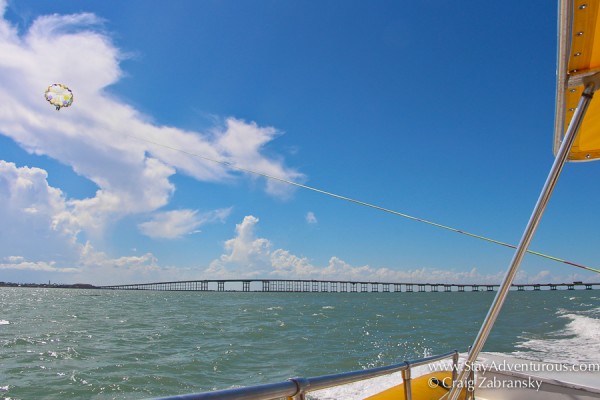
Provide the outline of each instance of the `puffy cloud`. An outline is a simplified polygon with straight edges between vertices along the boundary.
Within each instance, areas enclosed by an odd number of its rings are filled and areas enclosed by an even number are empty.
[[[209,274],[215,274],[221,276],[240,276],[241,273],[245,276],[257,276],[266,271],[270,268],[270,255],[271,241],[261,238],[256,238],[254,230],[259,220],[253,216],[246,216],[241,223],[236,225],[236,236],[225,242],[224,247],[227,252],[218,259],[213,261],[206,272]]]
[[[80,257],[81,273],[73,277],[74,281],[90,282],[96,285],[103,285],[119,283],[149,282],[164,279],[168,280],[172,278],[172,274],[165,274],[165,269],[160,267],[156,258],[153,254],[149,253],[139,256],[125,256],[116,258],[112,258],[104,252],[96,251],[90,242],[87,242],[81,249]]]
[[[305,218],[307,223],[312,224],[316,224],[318,221],[315,215],[312,211],[309,211],[306,215],[306,217]]]
[[[260,151],[264,146],[275,138],[278,133],[275,129],[270,127],[264,128],[259,127],[254,123],[246,123],[242,121],[230,118],[226,122],[226,130],[216,135],[216,143],[217,147],[228,160],[234,160],[236,166],[246,169],[259,171],[264,174],[279,178],[297,182],[305,179],[302,174],[292,170],[286,170],[282,168],[281,161],[270,160],[261,155]],[[293,186],[280,181],[268,179],[266,188],[267,192],[275,196],[285,198],[289,196],[294,189]]]
[[[76,205],[66,199],[60,190],[49,185],[47,181],[47,172],[41,168],[17,167],[14,163],[0,161],[0,217],[3,222],[3,227],[0,231],[0,253],[5,261],[0,264],[1,270],[35,271],[57,273],[83,273],[91,265],[97,265],[98,257],[89,244],[83,245],[76,242],[79,231],[78,224],[73,222],[72,213]]]
[[[70,273],[79,272],[81,269],[70,267],[57,267],[54,262],[49,262],[51,263],[41,261],[35,262],[25,260],[25,258],[20,256],[10,256],[5,258],[5,262],[0,264],[0,270],[18,270],[39,271],[57,273]]]
[[[226,208],[200,214],[197,210],[188,210],[190,209],[168,211],[160,213],[156,213],[151,220],[138,225],[141,232],[145,235],[153,238],[176,239],[188,234],[199,232],[197,228],[204,224],[217,221],[223,222],[231,212],[231,208]]]
[[[3,223],[0,232],[0,256],[14,263],[21,261],[18,257],[30,259],[44,260],[49,264],[54,261],[63,264],[70,264],[78,258],[78,248],[76,243],[77,227],[70,223],[69,212],[69,206],[62,192],[58,189],[50,186],[47,181],[47,171],[38,168],[18,167],[14,164],[0,160],[0,219]]]
[[[282,279],[303,279],[365,281],[418,283],[477,283],[484,284],[501,282],[505,270],[490,274],[483,274],[476,268],[464,271],[436,268],[416,268],[404,269],[380,267],[372,267],[368,265],[354,266],[336,256],[331,256],[326,266],[315,266],[308,258],[298,256],[285,249],[273,249],[273,244],[269,239],[257,237],[256,229],[259,219],[253,216],[246,216],[236,228],[236,235],[225,243],[225,253],[218,259],[213,261],[203,275],[210,278],[237,278],[270,277]],[[523,270],[518,273],[516,283],[566,282],[581,279],[578,275],[564,276],[551,275],[549,271],[541,271],[533,276]]]
[[[178,270],[171,268],[160,267],[156,258],[150,253],[139,256],[126,256],[113,258],[106,254],[95,250],[89,241],[83,244],[78,242],[78,225],[72,221],[71,215],[77,206],[74,201],[68,201],[60,190],[49,185],[47,181],[47,172],[41,168],[18,167],[13,163],[0,161],[0,218],[3,222],[3,229],[0,229],[0,268],[5,274],[12,271],[29,271],[41,273],[48,277],[58,273],[62,282],[88,282],[96,284],[112,284],[116,282],[130,283],[142,281],[146,279],[173,279],[180,271],[185,277],[194,278],[194,271]],[[195,220],[199,224],[220,220],[229,214],[229,208],[203,214],[196,213]]]
[[[271,274],[281,278],[285,278],[289,276],[293,276],[296,278],[300,278],[315,279],[321,275],[321,271],[312,265],[308,259],[304,257],[299,257],[286,250],[278,249],[271,253],[270,261],[272,269]]]

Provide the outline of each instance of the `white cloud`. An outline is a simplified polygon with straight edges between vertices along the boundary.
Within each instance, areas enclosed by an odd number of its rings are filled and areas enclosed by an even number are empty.
[[[288,250],[278,249],[271,253],[270,261],[272,270],[269,274],[284,278],[288,276],[293,276],[297,278],[305,278],[316,279],[316,277],[320,276],[321,272],[318,268],[313,266],[307,258],[303,257],[299,257],[290,253]]]
[[[495,284],[500,283],[504,275],[504,270],[489,274],[483,274],[474,267],[466,271],[460,271],[437,268],[413,268],[403,269],[380,267],[375,268],[368,265],[354,266],[338,257],[332,256],[326,266],[315,266],[308,258],[298,256],[285,249],[273,249],[273,244],[269,239],[257,237],[256,229],[259,219],[253,216],[247,216],[236,228],[236,235],[225,243],[225,253],[211,263],[210,267],[205,271],[204,276],[212,279],[225,278],[251,278],[256,277],[265,278],[333,280],[420,283],[436,283]],[[521,269],[515,282],[522,283],[567,282],[582,279],[579,275],[559,276],[551,275],[549,271],[541,271],[533,276]]]
[[[139,256],[126,256],[113,258],[106,254],[95,250],[90,242],[82,244],[77,241],[78,232],[70,220],[71,211],[75,206],[72,201],[67,201],[60,190],[49,185],[47,181],[47,172],[38,168],[21,167],[0,160],[0,219],[3,223],[3,227],[0,231],[0,271],[31,271],[42,273],[59,274],[61,278],[54,278],[66,282],[89,282],[95,284],[112,284],[116,282],[131,283],[150,279],[159,280],[163,279],[172,280],[180,271],[184,277],[193,277],[195,271],[189,271],[160,267],[156,258],[150,253]],[[196,216],[196,220],[202,223],[216,221],[227,216],[230,209],[224,209]]]
[[[309,211],[306,215],[305,220],[306,218],[306,222],[310,224],[314,224],[318,223],[318,221],[315,215],[312,211]]]
[[[0,256],[11,262],[19,262],[16,256],[24,258],[51,261],[68,264],[77,259],[78,255],[78,247],[76,243],[77,228],[69,223],[69,205],[62,192],[58,189],[50,186],[47,181],[47,172],[39,168],[17,167],[14,163],[10,163],[0,160],[0,219],[2,223],[0,230]]]
[[[226,129],[222,132],[216,132],[216,147],[220,150],[221,154],[229,160],[233,160],[235,165],[246,169],[253,170],[272,176],[284,179],[298,182],[304,179],[303,175],[295,171],[283,169],[280,161],[276,161],[268,159],[261,155],[260,151],[264,146],[275,138],[279,133],[272,127],[261,128],[254,123],[248,123],[231,118],[226,121]],[[275,196],[285,198],[289,196],[294,189],[291,185],[278,181],[269,179],[266,183],[267,192]]]
[[[204,224],[217,221],[224,222],[231,212],[231,208],[226,208],[204,213],[200,213],[196,210],[188,210],[190,209],[168,211],[155,214],[151,220],[138,225],[138,227],[143,234],[153,238],[176,239],[188,234],[199,232],[197,229]]]
[[[261,238],[256,238],[254,230],[259,220],[253,216],[246,216],[241,223],[236,225],[236,237],[226,241],[224,247],[227,252],[218,259],[213,261],[210,266],[206,271],[208,275],[229,276],[233,277],[242,275],[247,276],[257,276],[264,272],[269,272],[270,265],[271,241]]]
[[[243,168],[252,168],[286,179],[303,179],[301,174],[284,166],[282,160],[269,158],[263,154],[264,146],[279,134],[273,127],[262,127],[233,118],[226,119],[224,126],[213,128],[209,133],[195,132],[149,123],[150,119],[108,93],[106,87],[118,81],[122,74],[119,65],[122,54],[105,35],[91,28],[101,22],[95,15],[85,14],[43,16],[36,19],[22,36],[5,19],[0,21],[0,96],[12,99],[0,108],[0,132],[12,138],[29,152],[47,155],[71,167],[79,174],[93,181],[99,188],[95,197],[73,201],[72,222],[85,229],[102,229],[103,223],[128,214],[153,211],[167,204],[175,188],[168,178],[178,170],[202,181],[223,181],[235,179],[235,174],[222,166],[132,137],[140,138],[210,158],[229,162]],[[50,83],[63,82],[73,89],[75,101],[71,107],[57,112],[44,99],[41,93]],[[267,192],[284,197],[289,191],[267,181]]]
[[[33,262],[25,260],[23,257],[7,257],[8,259],[13,258],[7,263],[0,263],[0,270],[4,269],[5,270],[20,270],[39,271],[57,273],[71,273],[78,272],[81,270],[77,268],[62,267],[58,267],[52,262],[48,263],[43,261]]]

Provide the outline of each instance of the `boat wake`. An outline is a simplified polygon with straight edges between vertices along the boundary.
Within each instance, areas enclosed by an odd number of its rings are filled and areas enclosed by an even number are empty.
[[[552,338],[536,339],[526,339],[516,347],[524,350],[512,353],[516,356],[524,358],[533,358],[543,361],[563,362],[573,364],[585,362],[598,362],[596,357],[600,352],[600,307],[589,310],[577,312],[560,310],[556,313],[561,317],[569,320],[564,329],[551,333]]]

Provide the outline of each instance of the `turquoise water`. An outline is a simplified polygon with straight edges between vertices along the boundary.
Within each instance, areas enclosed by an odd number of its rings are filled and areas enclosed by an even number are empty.
[[[116,291],[58,289],[2,288],[0,292],[0,399],[61,399],[70,398],[127,399],[148,398],[280,381],[293,376],[313,376],[384,365],[458,349],[464,352],[472,341],[495,294],[486,292],[441,293],[240,293]],[[600,337],[600,294],[596,291],[542,291],[538,292],[512,292],[486,346],[485,351],[516,352],[532,358],[573,362],[598,360]]]

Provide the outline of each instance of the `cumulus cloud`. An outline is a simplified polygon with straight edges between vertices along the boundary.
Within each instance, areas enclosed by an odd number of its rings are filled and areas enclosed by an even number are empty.
[[[72,266],[60,266],[56,261],[33,261],[21,256],[7,256],[0,263],[0,270],[5,274],[13,272],[32,272],[53,280],[67,283],[82,282],[91,283],[95,285],[106,285],[173,280],[178,279],[194,279],[198,277],[198,270],[160,266],[156,257],[151,252],[140,256],[125,256],[113,258],[103,252],[95,250],[89,241],[84,244],[76,246],[78,251]]]
[[[61,190],[49,185],[46,171],[40,168],[18,167],[14,164],[0,160],[0,218],[3,222],[3,227],[0,231],[0,252],[3,260],[0,264],[0,269],[5,270],[32,271],[66,274],[83,273],[93,267],[111,264],[122,267],[140,264],[135,259],[126,257],[112,260],[107,256],[94,250],[90,243],[79,244],[77,238],[79,232],[70,221],[72,209],[76,206],[73,201],[67,200]]]
[[[246,216],[241,223],[236,225],[236,234],[234,238],[226,241],[224,246],[226,253],[222,255],[219,259],[213,261],[206,272],[211,275],[226,276],[257,276],[264,272],[269,272],[270,265],[271,243],[269,240],[262,238],[257,238],[255,234],[255,227],[260,219],[253,216]]]
[[[74,276],[74,280],[79,281],[92,282],[96,285],[123,283],[145,282],[159,280],[162,278],[172,278],[172,274],[168,275],[164,274],[164,268],[159,267],[157,258],[150,252],[140,256],[126,256],[113,258],[103,252],[95,250],[89,241],[81,249],[80,265],[81,265],[80,274]]]
[[[331,256],[326,266],[313,265],[309,258],[298,256],[285,249],[277,249],[271,241],[257,236],[256,231],[259,219],[253,216],[246,216],[241,223],[237,225],[235,236],[225,242],[224,253],[210,265],[203,275],[213,278],[250,278],[257,277],[287,279],[305,279],[362,281],[433,283],[499,283],[505,274],[503,270],[493,274],[481,274],[476,267],[466,271],[460,271],[437,268],[410,268],[404,269],[380,267],[373,267],[368,265],[354,266],[337,256]],[[552,277],[546,270],[532,276],[522,270],[516,281],[523,283],[538,283],[545,280],[561,281],[562,277]]]
[[[2,223],[0,230],[0,256],[12,263],[16,263],[20,261],[19,257],[24,258],[44,260],[48,262],[71,263],[77,259],[78,248],[76,242],[77,229],[69,221],[69,205],[62,191],[49,185],[47,181],[47,171],[38,168],[18,167],[14,164],[0,160],[0,219]]]
[[[231,212],[231,208],[224,208],[205,213],[200,213],[196,210],[185,209],[181,210],[173,210],[155,214],[151,220],[138,225],[141,232],[145,235],[153,238],[176,239],[188,234],[200,232],[197,229],[204,224],[217,221],[223,222]]]

